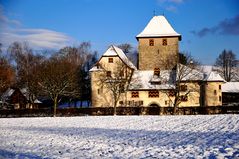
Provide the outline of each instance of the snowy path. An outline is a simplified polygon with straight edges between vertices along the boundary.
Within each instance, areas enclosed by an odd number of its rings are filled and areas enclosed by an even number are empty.
[[[0,158],[32,158],[36,159],[47,158],[200,158],[239,158],[239,115],[212,115],[210,116],[104,116],[98,117],[90,116],[86,117],[32,118],[4,118],[0,119]]]

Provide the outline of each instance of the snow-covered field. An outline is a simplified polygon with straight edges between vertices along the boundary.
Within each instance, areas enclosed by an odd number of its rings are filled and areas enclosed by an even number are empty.
[[[200,158],[239,158],[239,115],[220,115],[202,116],[197,116],[99,116],[74,117],[40,118],[4,118],[0,119],[0,158],[34,158],[38,159],[45,158]]]

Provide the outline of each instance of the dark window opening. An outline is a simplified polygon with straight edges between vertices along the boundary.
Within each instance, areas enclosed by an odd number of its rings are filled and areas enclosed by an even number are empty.
[[[154,41],[155,40],[151,39],[149,41],[149,46],[154,46]]]
[[[187,85],[181,85],[180,88],[181,91],[183,92],[187,91]]]
[[[111,77],[111,71],[110,71],[105,72],[107,73],[107,77]]]
[[[167,45],[167,39],[163,39],[162,43],[164,47],[165,46]]]
[[[113,58],[108,58],[108,62],[111,63],[113,63]]]
[[[159,91],[155,90],[151,91],[149,91],[148,96],[150,98],[154,98],[159,97]]]
[[[131,92],[131,97],[134,98],[139,98],[139,92],[137,91],[133,91],[135,92]]]

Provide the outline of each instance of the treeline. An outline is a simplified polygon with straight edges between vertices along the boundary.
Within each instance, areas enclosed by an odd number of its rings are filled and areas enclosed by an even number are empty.
[[[97,51],[92,51],[90,42],[85,42],[81,43],[78,47],[65,47],[57,51],[50,53],[47,50],[39,52],[35,52],[25,43],[15,42],[10,45],[5,53],[0,49],[0,95],[10,87],[25,88],[27,89],[29,102],[32,103],[39,97],[43,97],[50,98],[54,103],[55,110],[59,102],[63,99],[70,101],[79,101],[86,100],[90,101],[91,96],[90,93],[90,83],[89,70],[97,61]]]

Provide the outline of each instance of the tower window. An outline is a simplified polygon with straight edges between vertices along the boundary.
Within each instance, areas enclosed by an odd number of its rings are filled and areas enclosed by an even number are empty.
[[[222,101],[222,98],[223,97],[219,96],[219,101]]]
[[[162,41],[162,45],[165,46],[167,45],[167,39],[163,39]]]
[[[111,77],[111,71],[107,71],[106,74],[107,77]]]
[[[139,98],[139,92],[137,91],[133,91],[135,92],[131,92],[131,97],[134,98]]]
[[[217,95],[217,92],[218,91],[214,90],[214,95]]]
[[[113,63],[113,58],[108,58],[108,63]]]
[[[154,41],[155,40],[151,39],[149,41],[149,46],[154,46]]]
[[[182,85],[181,84],[180,89],[182,92],[186,92],[187,90],[187,85]]]
[[[219,85],[219,90],[221,90],[221,85]]]

